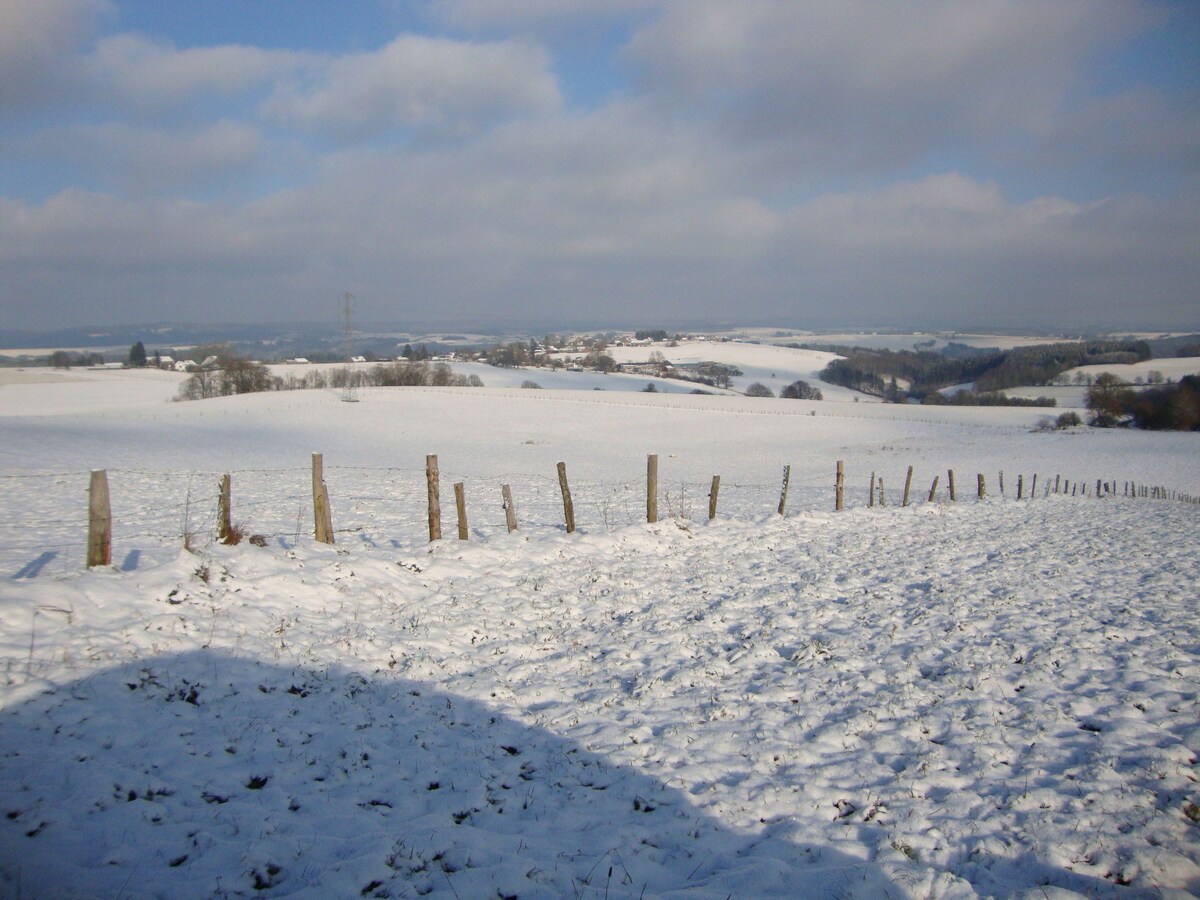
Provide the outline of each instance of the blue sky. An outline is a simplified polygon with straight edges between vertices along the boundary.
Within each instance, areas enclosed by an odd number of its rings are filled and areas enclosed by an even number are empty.
[[[1072,330],[1200,329],[1200,3],[1152,0],[875,0],[799,3],[788,0],[360,0],[351,4],[306,0],[0,0],[0,327],[38,329],[74,323],[336,321],[339,296],[355,293],[361,322],[438,323],[451,328],[688,327],[720,322],[801,327],[1040,328]]]

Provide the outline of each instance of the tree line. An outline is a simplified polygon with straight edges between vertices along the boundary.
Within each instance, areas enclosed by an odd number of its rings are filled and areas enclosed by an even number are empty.
[[[1003,389],[1023,385],[1049,385],[1067,370],[1086,365],[1136,363],[1150,358],[1150,346],[1144,341],[1099,340],[1086,342],[1065,342],[1015,348],[1007,351],[993,350],[976,351],[961,345],[950,345],[948,352],[873,349],[858,347],[832,346],[810,347],[835,352],[844,358],[831,361],[822,372],[823,380],[896,402],[925,399],[952,385],[973,382],[976,394],[989,395],[984,403],[1025,404],[997,394]],[[951,402],[966,402],[967,398]]]

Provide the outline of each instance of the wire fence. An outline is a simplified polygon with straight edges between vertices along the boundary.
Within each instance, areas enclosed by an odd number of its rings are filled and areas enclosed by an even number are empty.
[[[107,470],[111,507],[112,566],[127,571],[170,560],[188,546],[195,549],[216,543],[219,535],[218,502],[223,471]],[[84,568],[89,529],[88,508],[89,472],[50,472],[0,475],[6,513],[0,528],[0,577],[20,579],[77,572]],[[429,543],[426,469],[333,466],[324,467],[335,543],[413,551]],[[456,539],[453,484],[464,484],[469,540],[486,540],[508,532],[501,488],[510,485],[519,529],[532,535],[565,532],[562,490],[557,475],[522,472],[487,475],[441,470],[440,487],[445,539]],[[249,539],[287,549],[314,538],[312,472],[307,467],[232,470],[231,520]],[[576,530],[585,533],[605,533],[647,521],[647,480],[642,476],[621,480],[573,479],[567,466]],[[1082,497],[1135,497],[1196,503],[1194,495],[1131,481],[1066,479],[1062,476],[992,473],[984,478],[989,501],[1037,499],[1055,494]],[[719,482],[718,517],[756,521],[778,515],[784,471],[777,482]],[[835,510],[835,467],[789,467],[785,515]],[[902,506],[907,472],[902,468],[885,474],[848,473],[842,490],[844,508]],[[708,521],[711,483],[667,478],[659,480],[656,494],[658,518]],[[908,505],[950,502],[948,470],[915,476],[908,487]],[[954,502],[978,501],[977,473],[959,477]]]

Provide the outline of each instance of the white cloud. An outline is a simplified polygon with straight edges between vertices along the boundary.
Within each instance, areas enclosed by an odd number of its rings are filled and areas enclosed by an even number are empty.
[[[0,0],[0,113],[28,111],[56,98],[74,78],[76,54],[93,32],[96,18],[105,5],[97,0]]]
[[[778,143],[786,165],[895,171],[950,141],[969,141],[983,147],[1003,135],[1044,133],[1051,129],[1067,97],[1080,86],[1081,66],[1090,53],[1137,29],[1147,19],[1135,4],[1108,5],[1103,16],[1085,0],[928,0],[902,4],[883,0],[827,4],[756,0],[728,4],[719,0],[669,0],[660,19],[638,30],[628,53],[644,72],[644,87],[669,105],[719,115],[732,139]]]
[[[83,124],[48,131],[40,135],[35,142],[43,158],[58,156],[97,173],[104,182],[115,183],[125,194],[134,196],[195,188],[244,171],[253,166],[262,150],[262,142],[257,129],[244,124],[225,120],[194,129],[161,129],[132,126],[125,123]]]
[[[229,95],[247,91],[313,62],[311,54],[234,45],[181,49],[166,43],[152,41],[137,35],[123,34],[106,38],[98,42],[95,52],[88,60],[89,75],[96,90],[124,104],[152,111],[162,110],[203,95]]]
[[[307,79],[282,82],[265,107],[272,116],[300,127],[352,139],[400,128],[456,136],[473,134],[481,127],[514,115],[547,113],[559,108],[561,99],[545,53],[535,46],[517,42],[471,43],[407,34],[400,36],[378,51],[338,57]]]
[[[434,0],[433,7],[437,16],[450,23],[461,26],[510,29],[545,23],[578,22],[617,17],[655,8],[661,0]]]

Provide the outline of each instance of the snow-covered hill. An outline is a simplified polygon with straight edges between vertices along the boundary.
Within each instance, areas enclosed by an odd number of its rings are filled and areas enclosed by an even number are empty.
[[[10,896],[817,896],[1187,896],[1200,891],[1200,643],[1195,615],[1198,506],[1172,501],[1044,494],[1055,474],[1079,483],[1137,481],[1200,494],[1196,436],[1109,431],[1034,432],[1039,411],[500,389],[378,389],[343,404],[335,392],[293,392],[174,404],[155,374],[102,372],[0,388],[0,705],[0,884]],[[113,568],[83,569],[88,471],[108,468],[115,521]],[[450,483],[465,483],[472,540],[426,541],[424,454],[439,454],[448,535],[454,535]],[[227,547],[212,542],[213,491],[221,472],[234,474],[234,518],[267,542]],[[323,452],[337,544],[311,541],[309,453]],[[659,454],[661,522],[644,523],[646,453]],[[554,470],[568,463],[579,532],[565,534]],[[513,486],[522,529],[505,533],[500,484]],[[847,510],[832,511],[834,462],[845,461]],[[706,496],[712,474],[722,475],[719,516],[708,522]],[[870,473],[884,477],[887,506],[866,506]],[[776,514],[783,465],[792,466],[787,516]],[[1036,498],[1015,500],[1016,481],[1038,474]],[[916,468],[912,504],[898,506],[907,465]],[[946,499],[947,469],[959,473],[959,502]],[[974,499],[975,472],[986,474],[989,499]],[[942,479],[936,502],[925,500],[933,476]]]

